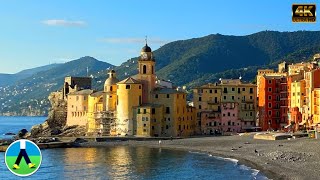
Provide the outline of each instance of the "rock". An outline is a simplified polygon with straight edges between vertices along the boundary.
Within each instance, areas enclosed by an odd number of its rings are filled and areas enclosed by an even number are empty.
[[[25,129],[21,129],[18,133],[17,137],[19,138],[23,138],[25,136],[28,131],[28,130]]]
[[[9,132],[7,133],[3,134],[5,135],[17,135],[15,133]]]
[[[74,137],[85,136],[86,132],[86,127],[84,126],[73,126],[71,127],[66,127],[62,129],[66,131],[64,131],[60,134],[58,135],[61,136],[70,137]]]
[[[59,129],[57,128],[51,130],[51,135],[58,135],[63,132]]]

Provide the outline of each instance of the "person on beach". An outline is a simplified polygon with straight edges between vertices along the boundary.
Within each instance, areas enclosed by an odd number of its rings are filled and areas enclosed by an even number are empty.
[[[25,160],[29,167],[30,168],[35,168],[36,165],[32,163],[31,162],[29,157],[26,151],[26,141],[24,140],[20,140],[20,151],[18,156],[16,160],[14,165],[13,166],[14,169],[20,169],[19,165],[21,161],[21,160],[23,156]]]

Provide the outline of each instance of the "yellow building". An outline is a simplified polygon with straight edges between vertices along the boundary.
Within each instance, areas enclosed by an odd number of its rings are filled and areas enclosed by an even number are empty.
[[[88,98],[91,93],[93,93],[93,90],[87,89],[83,90],[82,90],[71,93],[68,94],[67,99],[67,120],[66,125],[69,126],[78,125],[82,126],[86,126],[87,124],[87,120],[88,102]]]
[[[290,91],[291,89],[290,102],[291,108],[298,107],[300,112],[302,113],[303,106],[305,103],[305,82],[304,80],[300,80],[300,81],[291,82],[291,86]]]
[[[127,78],[119,82],[116,76],[116,72],[112,70],[108,72],[109,77],[105,82],[103,91],[95,92],[90,89],[73,92],[68,95],[68,108],[67,125],[80,125],[87,126],[87,135],[119,135],[124,136],[128,135],[145,136],[189,136],[194,134],[195,129],[196,113],[195,108],[187,106],[186,93],[184,90],[174,89],[171,82],[156,79],[155,70],[155,59],[150,47],[147,44],[142,48],[138,62],[138,74]],[[80,110],[81,119],[76,116],[71,116],[78,113]],[[81,95],[82,101],[76,99]]]
[[[313,120],[313,124],[317,124],[320,123],[320,88],[315,88],[312,92],[312,97],[313,101],[312,102],[312,108],[313,106],[312,110]]]

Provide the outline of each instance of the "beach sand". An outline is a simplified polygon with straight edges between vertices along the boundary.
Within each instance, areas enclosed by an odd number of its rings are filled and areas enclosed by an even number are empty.
[[[253,139],[253,134],[250,135],[238,136],[239,135],[229,136],[201,137],[170,140],[162,140],[160,146],[158,140],[142,141],[132,141],[106,142],[91,142],[81,143],[81,147],[103,147],[119,145],[140,146],[157,147],[199,152],[205,152],[217,156],[228,158],[233,158],[240,161],[237,163],[243,164],[255,169],[259,170],[270,179],[307,179],[309,180],[320,179],[320,170],[318,169],[320,166],[320,140],[305,138],[300,138],[288,140],[280,140],[276,141],[260,140]]]

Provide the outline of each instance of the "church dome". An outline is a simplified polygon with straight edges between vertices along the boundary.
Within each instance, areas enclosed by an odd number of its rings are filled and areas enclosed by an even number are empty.
[[[152,52],[151,48],[146,44],[141,50],[141,52]]]
[[[120,81],[117,79],[115,73],[116,75],[115,70],[111,69],[113,70],[111,70],[108,72],[109,76],[109,78],[107,78],[104,85],[106,86],[110,86],[115,84]]]
[[[119,82],[119,80],[115,77],[109,77],[105,82],[105,86],[110,86],[115,84]]]

